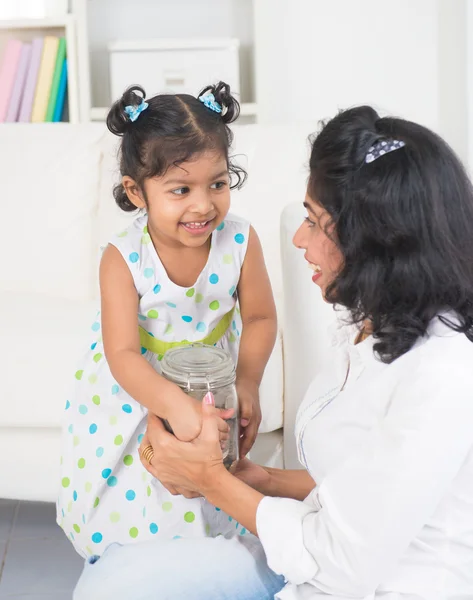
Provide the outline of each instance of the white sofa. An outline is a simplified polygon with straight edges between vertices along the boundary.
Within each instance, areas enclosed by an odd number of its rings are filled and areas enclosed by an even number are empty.
[[[117,180],[116,141],[101,124],[79,125],[15,125],[0,126],[0,161],[2,174],[0,258],[0,497],[51,501],[55,499],[58,478],[60,431],[63,409],[78,358],[86,348],[87,335],[98,306],[97,269],[100,247],[131,218],[116,208],[110,191]],[[278,307],[281,334],[266,372],[261,391],[263,421],[252,458],[261,463],[292,468],[297,466],[293,435],[294,416],[303,393],[327,349],[326,326],[333,317],[331,309],[322,302],[317,288],[312,284],[301,254],[292,247],[291,238],[303,215],[302,203],[305,190],[309,127],[249,126],[235,127],[234,153],[249,172],[248,182],[241,191],[233,193],[232,211],[250,219],[260,235]]]

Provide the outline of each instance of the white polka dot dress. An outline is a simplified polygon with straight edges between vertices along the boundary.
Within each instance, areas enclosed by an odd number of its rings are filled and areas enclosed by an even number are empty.
[[[201,498],[191,500],[169,494],[142,466],[139,459],[138,448],[146,428],[147,410],[123,390],[112,376],[104,354],[99,313],[91,328],[90,348],[75,375],[73,390],[66,403],[61,462],[61,484],[57,507],[57,521],[82,556],[99,555],[113,542],[124,544],[153,539],[169,539],[181,537],[213,536],[231,531],[239,535],[245,534],[244,528]],[[137,318],[143,355],[159,373],[163,352],[174,342],[210,341],[227,350],[236,363],[242,324],[237,304],[236,290],[247,247],[250,223],[230,214],[214,233],[207,263],[193,287],[183,288],[170,281],[148,234],[146,214],[136,219],[130,227],[111,240],[125,260],[133,277],[139,298],[139,310]],[[215,340],[215,330],[222,332],[222,324],[225,329],[219,340]]]

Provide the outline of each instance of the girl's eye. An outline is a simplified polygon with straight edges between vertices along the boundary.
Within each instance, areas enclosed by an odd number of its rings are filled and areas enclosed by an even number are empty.
[[[223,181],[219,181],[211,185],[211,189],[215,189],[217,190],[221,189],[227,185],[227,182]]]
[[[183,195],[189,192],[189,187],[185,186],[187,187],[176,188],[178,189],[171,190],[171,194],[172,193],[176,195]]]
[[[308,225],[308,226],[312,228],[312,227],[316,226],[316,223],[309,218],[310,217],[305,217],[305,221]]]

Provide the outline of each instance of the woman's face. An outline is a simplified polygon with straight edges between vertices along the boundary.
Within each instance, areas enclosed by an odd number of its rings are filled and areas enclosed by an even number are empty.
[[[312,281],[320,287],[324,296],[328,285],[332,282],[339,272],[343,262],[342,254],[334,242],[325,232],[332,236],[333,227],[330,223],[330,215],[318,204],[306,194],[304,205],[307,210],[308,215],[294,236],[293,242],[296,247],[305,250],[305,258],[313,272]]]

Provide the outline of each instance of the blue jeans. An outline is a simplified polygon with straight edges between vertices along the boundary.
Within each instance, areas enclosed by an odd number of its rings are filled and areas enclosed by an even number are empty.
[[[73,600],[272,600],[275,594],[284,587],[284,578],[276,574],[268,567],[263,549],[258,539],[250,535],[227,539],[222,536],[214,538],[195,538],[145,542],[126,545],[112,544],[99,559],[88,559],[74,592]]]

